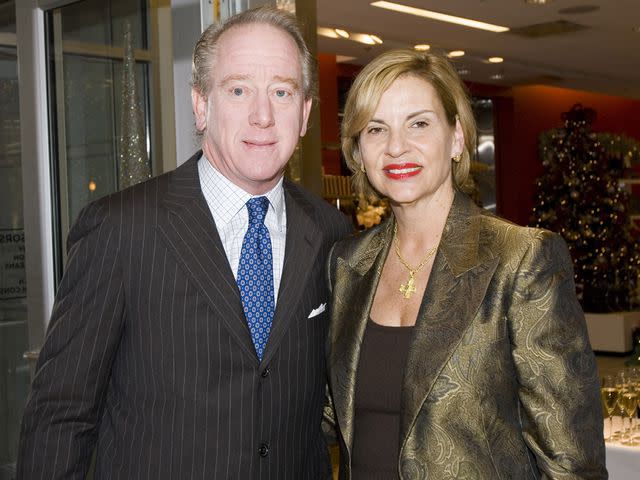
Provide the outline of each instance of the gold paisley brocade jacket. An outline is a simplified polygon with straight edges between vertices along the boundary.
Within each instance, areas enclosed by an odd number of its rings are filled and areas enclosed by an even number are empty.
[[[576,298],[571,260],[566,245],[560,236],[544,230],[516,226],[477,207],[466,195],[456,192],[414,329],[403,381],[398,474],[402,480],[481,479],[607,479],[598,376],[582,312]],[[393,240],[393,216],[379,226],[335,245],[329,260],[328,275],[333,294],[328,345],[329,390],[334,404],[328,411],[336,426],[341,453],[340,478],[349,480],[353,433],[354,395],[360,347],[381,272]]]

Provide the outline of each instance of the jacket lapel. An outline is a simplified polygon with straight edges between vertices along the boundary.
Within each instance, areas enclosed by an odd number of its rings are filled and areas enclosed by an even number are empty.
[[[263,359],[263,363],[268,363],[276,351],[279,344],[294,318],[299,317],[298,306],[307,287],[308,277],[313,269],[317,267],[318,252],[323,242],[323,234],[314,219],[314,209],[290,184],[286,179],[284,183],[286,209],[287,227],[284,264],[275,313],[270,334]]]
[[[378,228],[364,233],[355,252],[349,255],[349,261],[338,257],[335,269],[331,310],[332,322],[329,337],[330,352],[329,359],[329,367],[335,416],[347,449],[351,451],[353,427],[355,384],[362,340],[380,277],[389,249],[393,233],[393,219],[391,218]]]
[[[484,298],[488,286],[499,261],[481,246],[481,233],[482,215],[480,209],[466,196],[456,193],[448,218],[417,319],[412,343],[409,350],[402,392],[401,449],[405,444],[409,433],[427,397],[440,396],[447,392],[433,391],[436,380],[464,336]]]
[[[200,187],[197,163],[200,152],[174,171],[170,178],[167,193],[162,202],[164,210],[159,213],[158,228],[161,237],[182,268],[186,276],[190,279],[237,342],[241,348],[253,361],[257,362],[255,351],[243,312],[239,292],[211,214]]]

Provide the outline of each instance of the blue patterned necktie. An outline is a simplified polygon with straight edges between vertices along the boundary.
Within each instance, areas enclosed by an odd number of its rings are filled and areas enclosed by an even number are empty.
[[[264,352],[269,336],[275,308],[273,278],[273,271],[272,248],[269,233],[264,223],[269,203],[268,199],[264,196],[251,198],[246,204],[249,215],[249,225],[243,240],[237,275],[237,281],[246,318],[258,358],[262,360]]]

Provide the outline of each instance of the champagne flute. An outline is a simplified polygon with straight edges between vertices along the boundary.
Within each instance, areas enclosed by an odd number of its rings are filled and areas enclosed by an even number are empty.
[[[635,445],[637,444],[633,438],[633,420],[638,404],[638,392],[635,387],[635,385],[629,382],[625,386],[624,390],[620,391],[618,397],[618,405],[620,408],[623,418],[624,423],[624,416],[629,417],[629,426],[628,435],[624,435],[628,432],[623,428],[624,433],[621,440],[624,445]]]
[[[613,427],[613,420],[612,415],[618,400],[618,389],[614,377],[610,375],[606,375],[603,379],[600,393],[602,402],[606,415],[609,420],[609,433],[606,439],[608,441],[612,441]]]
[[[635,423],[635,427],[632,427],[631,432],[634,442],[640,440],[640,419],[637,417],[640,413],[640,367],[631,367],[627,369],[629,370],[630,382],[634,387],[636,392],[636,414],[632,416]]]

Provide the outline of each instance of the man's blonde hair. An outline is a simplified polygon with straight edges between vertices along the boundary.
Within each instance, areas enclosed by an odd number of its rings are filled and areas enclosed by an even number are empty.
[[[217,48],[220,38],[223,34],[233,28],[246,25],[257,24],[269,25],[282,31],[289,35],[296,45],[299,52],[300,62],[302,68],[303,86],[303,92],[306,99],[315,98],[317,89],[317,62],[305,43],[297,18],[293,14],[272,6],[262,6],[244,11],[219,24],[212,24],[203,32],[195,46],[192,59],[192,85],[203,97],[207,98],[211,87],[210,82],[212,69],[214,65]]]

